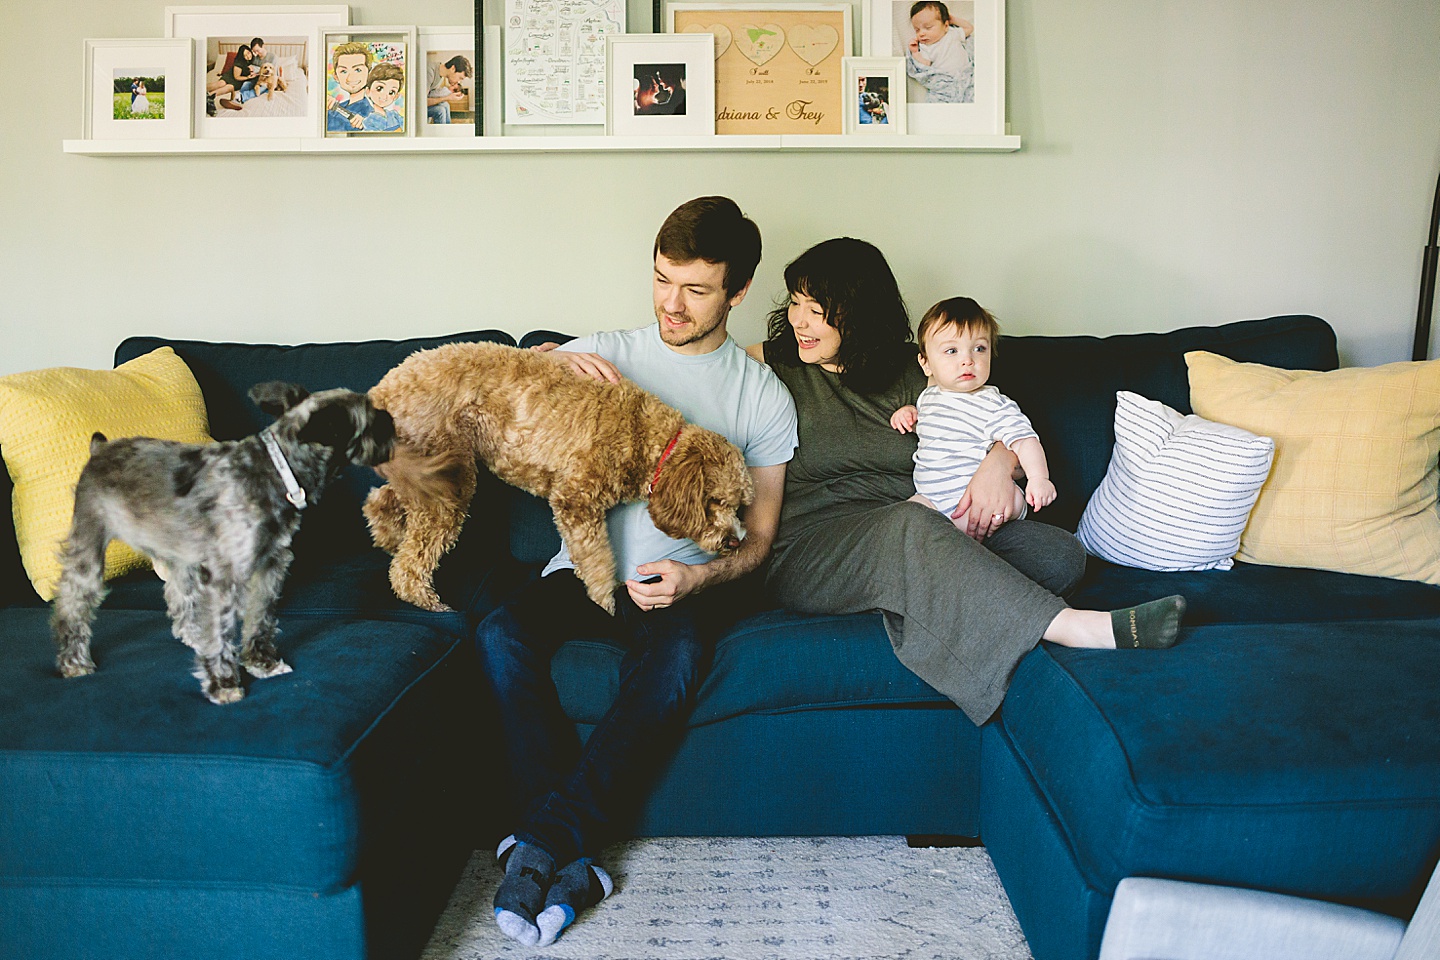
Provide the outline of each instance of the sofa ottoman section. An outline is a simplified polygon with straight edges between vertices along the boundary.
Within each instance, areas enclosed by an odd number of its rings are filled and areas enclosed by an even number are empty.
[[[0,685],[0,956],[147,958],[164,942],[166,955],[220,957],[402,956],[419,950],[473,846],[485,798],[473,774],[478,666],[468,641],[418,624],[283,619],[280,651],[295,672],[248,683],[245,700],[220,708],[203,699],[191,674],[192,652],[172,637],[163,612],[104,610],[96,622],[95,675],[63,680],[55,671],[45,608],[12,608],[3,612],[8,664]]]
[[[1066,649],[1045,644],[1021,661],[991,744],[987,739],[981,791],[1012,789],[1016,769],[1027,773],[1047,816],[1027,818],[1032,831],[1056,829],[1074,866],[1077,894],[1109,896],[1126,876],[1151,876],[1246,887],[1400,912],[1412,908],[1440,853],[1440,628],[1440,621],[1214,625],[1190,630],[1172,650],[1117,653]],[[1013,825],[992,835],[988,818],[984,836],[1007,889],[1032,883],[1041,865],[1033,851],[1047,848]],[[1098,946],[1101,925],[1075,929],[1073,948]],[[1094,954],[1067,950],[1035,954],[1042,960]],[[993,785],[990,765],[1005,753],[1013,769],[998,764]]]

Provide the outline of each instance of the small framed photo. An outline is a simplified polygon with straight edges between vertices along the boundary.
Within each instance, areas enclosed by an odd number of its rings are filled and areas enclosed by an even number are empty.
[[[477,32],[470,27],[436,27],[422,26],[417,28],[418,52],[415,59],[418,83],[424,87],[417,90],[416,101],[417,134],[423,136],[477,136],[483,134],[483,45],[477,46]]]
[[[325,56],[322,83],[317,84],[319,121],[322,137],[374,136],[408,136],[414,133],[415,72],[413,55],[417,45],[415,28],[401,26],[359,26],[340,29],[320,29],[317,41]]]
[[[175,38],[186,37],[194,40],[192,93],[195,137],[200,138],[241,138],[308,137],[315,135],[314,79],[322,75],[323,59],[314,39],[317,28],[347,25],[351,21],[348,4],[329,5],[177,6],[165,7],[165,36]]]
[[[901,58],[879,57],[848,57],[843,60],[844,82],[847,89],[853,91],[851,103],[844,116],[844,133],[865,135],[904,134],[907,128],[905,61]]]
[[[83,135],[84,139],[189,139],[191,135],[191,69],[192,44],[189,38],[168,39],[87,39],[84,43],[85,77]]]
[[[909,132],[917,134],[1004,134],[1005,122],[1005,0],[870,0],[865,41],[867,57],[903,57],[906,67]]]
[[[713,34],[692,33],[681,35],[640,34],[607,37],[607,136],[694,136],[715,134],[715,38]]]
[[[844,113],[851,99],[843,88],[842,59],[853,53],[850,3],[800,3],[775,0],[729,3],[718,0],[674,0],[666,5],[667,31],[676,35],[694,33],[714,35],[716,132],[720,134],[842,134]]]

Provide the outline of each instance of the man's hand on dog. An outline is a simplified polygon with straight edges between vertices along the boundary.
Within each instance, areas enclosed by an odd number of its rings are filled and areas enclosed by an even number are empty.
[[[636,569],[641,579],[626,580],[625,586],[632,600],[639,609],[646,612],[658,608],[671,606],[695,590],[700,584],[702,578],[694,566],[671,560],[661,560],[639,565]]]
[[[568,365],[573,373],[596,380],[614,383],[620,382],[622,376],[613,364],[598,354],[563,351],[552,354],[554,359]],[[534,352],[548,353],[556,350],[559,344],[550,342],[531,347]]]

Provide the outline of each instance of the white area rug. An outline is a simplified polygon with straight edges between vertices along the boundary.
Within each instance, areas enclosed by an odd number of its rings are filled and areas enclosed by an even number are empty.
[[[857,838],[671,838],[634,841],[611,848],[600,861],[616,879],[616,894],[585,914],[548,949],[527,948],[505,938],[493,922],[492,897],[501,877],[490,852],[476,852],[423,956],[423,960],[522,960],[541,957],[580,960],[950,960],[1031,960],[1030,951],[984,848],[909,848],[902,837]]]

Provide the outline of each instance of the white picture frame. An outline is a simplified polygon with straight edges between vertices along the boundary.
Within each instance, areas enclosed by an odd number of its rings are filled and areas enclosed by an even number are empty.
[[[314,31],[324,26],[344,26],[350,23],[350,7],[344,4],[315,5],[167,6],[164,11],[164,35],[168,38],[188,37],[193,40],[192,92],[193,136],[198,139],[302,138],[316,136],[311,90],[322,66],[321,54],[314,47]],[[242,110],[207,116],[207,82],[212,81],[212,59],[219,38],[285,38],[296,41],[285,46],[303,47],[303,54],[296,57],[299,74],[291,83],[303,76],[305,89],[296,91],[293,107],[281,116],[270,101],[251,109],[253,116]],[[273,115],[258,115],[265,110]]]
[[[485,136],[503,136],[503,104],[502,99],[503,57],[502,33],[500,25],[486,25],[483,34],[483,107],[484,115],[483,132]]]
[[[852,93],[844,115],[844,134],[866,136],[904,135],[907,130],[906,70],[904,58],[890,57],[848,57],[843,60],[844,88]]]
[[[407,25],[353,25],[340,28],[319,28],[316,35],[317,45],[324,59],[320,81],[315,84],[316,123],[319,136],[336,138],[359,137],[368,138],[409,137],[415,135],[416,125],[415,92],[422,85],[416,82],[415,56],[418,45],[416,27]],[[389,106],[389,110],[398,116],[400,125],[398,129],[373,126],[368,118],[362,120],[362,126],[357,129],[342,129],[329,123],[329,82],[331,73],[330,52],[334,46],[348,42],[356,42],[375,48],[387,48],[392,52],[398,50],[402,57],[403,79],[397,90],[403,99]],[[374,69],[367,64],[367,70],[372,73]]]
[[[606,134],[610,136],[713,136],[715,132],[715,37],[711,34],[636,34],[607,37],[607,101]]]
[[[417,26],[416,31],[418,49],[414,58],[416,81],[415,123],[416,135],[428,137],[472,137],[483,133],[485,116],[484,107],[486,93],[484,48],[476,49],[477,32],[471,27]],[[457,78],[462,92],[468,92],[468,98],[456,109],[454,102],[437,105],[448,107],[450,122],[441,122],[431,113],[429,71],[435,61],[447,66],[455,56],[464,56],[471,66],[470,78]]]
[[[84,103],[82,131],[83,139],[114,140],[150,139],[189,140],[192,132],[192,43],[189,38],[90,39],[84,40]],[[130,89],[117,92],[116,86],[123,82]],[[131,112],[138,102],[145,109]]]
[[[943,0],[952,21],[945,33],[960,32],[965,47],[963,27],[954,25],[956,21],[973,25],[968,44],[971,53],[973,92],[967,95],[963,72],[937,70],[922,83],[907,69],[908,131],[912,134],[961,134],[1004,135],[1005,129],[1005,0]],[[870,0],[864,37],[865,56],[906,58],[910,40],[916,36],[909,13],[913,0]],[[935,97],[948,97],[947,86],[960,90],[958,102],[935,102]],[[951,41],[945,41],[950,48],[944,56],[950,61],[956,54]]]

